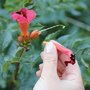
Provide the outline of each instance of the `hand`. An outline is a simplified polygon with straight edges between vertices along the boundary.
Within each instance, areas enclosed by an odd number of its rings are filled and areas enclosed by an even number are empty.
[[[63,53],[61,48],[61,51],[58,52],[54,44],[52,43],[54,43],[58,44],[62,49],[62,45],[61,45],[55,41],[50,41],[46,46],[44,50],[41,55],[41,56],[43,60],[43,64],[40,64],[39,69],[40,67],[40,70],[36,72],[36,73],[39,78],[38,82],[35,84],[37,85],[35,85],[33,90],[84,90],[84,88],[82,80],[80,71],[77,61],[76,61],[74,65],[70,64],[69,63],[67,67],[64,62],[65,61],[67,61],[68,57],[64,52]],[[63,47],[63,51],[64,50],[67,48]]]

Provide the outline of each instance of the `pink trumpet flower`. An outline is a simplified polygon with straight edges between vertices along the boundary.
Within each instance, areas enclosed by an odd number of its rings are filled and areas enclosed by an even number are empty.
[[[25,8],[22,8],[22,9],[16,12],[14,12],[11,14],[13,19],[18,21],[20,27],[22,32],[22,36],[27,37],[29,35],[28,28],[30,23],[34,20],[36,16],[36,12],[33,10],[29,10]]]

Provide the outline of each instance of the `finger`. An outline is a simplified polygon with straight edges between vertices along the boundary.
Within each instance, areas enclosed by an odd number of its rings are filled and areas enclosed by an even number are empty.
[[[39,79],[40,77],[42,72],[43,71],[39,70],[36,72],[36,75]]]
[[[59,77],[61,80],[62,74],[65,68],[64,67],[61,63],[60,59],[58,62],[58,66],[57,71]],[[40,70],[37,71],[36,74],[39,79],[40,77],[42,72],[43,66],[43,64],[40,64],[39,67]]]
[[[44,53],[42,51],[41,54],[40,53],[41,56],[42,61],[43,59]]]
[[[43,76],[47,78],[51,78],[57,76],[57,52],[56,48],[52,42],[49,42],[46,46],[43,53],[43,68],[41,76]]]
[[[61,64],[60,60],[58,63],[58,67],[57,72],[60,79],[61,79],[64,68],[63,65],[61,69],[60,65],[61,66],[60,62]],[[40,77],[42,72],[43,66],[43,64],[40,64],[39,67],[40,70],[37,71],[36,74],[39,79]],[[63,67],[63,71],[62,69]]]
[[[36,74],[38,78],[40,77],[42,72],[43,66],[43,64],[40,64],[39,67],[40,70],[37,71]]]
[[[39,67],[40,70],[44,69],[43,68],[43,64],[40,64]]]

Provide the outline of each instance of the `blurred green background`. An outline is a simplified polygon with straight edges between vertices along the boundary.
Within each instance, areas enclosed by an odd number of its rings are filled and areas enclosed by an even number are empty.
[[[70,48],[75,54],[80,66],[85,87],[85,90],[90,90],[90,0],[0,0],[0,90],[33,90],[33,87],[38,79],[35,74],[36,70],[38,70],[38,65],[42,62],[40,56],[40,54],[43,49],[43,47],[42,42],[45,40],[49,41],[49,40],[53,39],[58,41],[60,43],[68,48]],[[15,73],[16,67],[12,62],[15,61],[15,62],[18,61],[18,54],[20,54],[20,50],[22,49],[18,46],[17,36],[18,37],[20,33],[20,29],[17,22],[12,20],[11,16],[11,12],[19,10],[25,7],[26,7],[29,9],[34,9],[37,13],[37,17],[32,23],[30,26],[29,30],[31,31],[35,29],[41,30],[58,24],[65,25],[66,28],[58,27],[42,33],[39,38],[36,39],[31,43],[30,50],[26,52],[21,63],[20,64],[20,70],[16,82],[14,81],[14,77],[13,79]]]

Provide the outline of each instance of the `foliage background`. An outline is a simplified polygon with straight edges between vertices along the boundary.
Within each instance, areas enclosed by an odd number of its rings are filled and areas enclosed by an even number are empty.
[[[49,40],[54,39],[61,43],[63,45],[73,50],[73,51],[76,55],[76,57],[80,65],[81,70],[85,87],[86,90],[90,90],[90,0],[21,0],[0,0],[0,90],[32,90],[34,85],[37,80],[35,73],[38,68],[39,63],[41,63],[40,53],[43,49],[42,42],[45,40]],[[20,70],[18,76],[17,82],[13,83],[14,82],[14,78],[13,77],[15,73],[16,67],[12,62],[14,62],[18,61],[18,55],[20,52],[21,48],[18,48],[18,45],[17,38],[20,33],[20,30],[17,22],[12,20],[11,17],[11,12],[21,9],[23,7],[27,7],[28,9],[32,9],[36,10],[37,14],[37,18],[34,21],[30,26],[29,30],[31,31],[35,29],[39,29],[40,30],[57,24],[61,24],[66,26],[65,30],[64,28],[63,30],[62,27],[58,27],[42,33],[42,35],[31,43],[30,50],[27,52],[26,52],[20,65]]]

